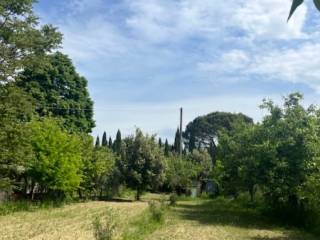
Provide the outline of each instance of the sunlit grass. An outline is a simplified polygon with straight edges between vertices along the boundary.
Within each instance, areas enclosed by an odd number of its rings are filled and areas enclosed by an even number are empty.
[[[208,240],[316,240],[317,238],[297,229],[282,227],[276,224],[271,220],[262,216],[259,212],[252,208],[245,208],[231,201],[221,200],[194,200],[186,199],[189,201],[180,201],[171,211],[164,227],[156,231],[147,238],[149,240],[156,240],[160,239],[167,240],[191,240],[195,239]]]
[[[37,239],[56,240],[60,239],[85,240],[92,240],[94,239],[92,223],[96,217],[104,217],[107,208],[112,208],[119,217],[119,228],[116,235],[118,239],[120,239],[120,235],[124,228],[125,230],[131,219],[140,214],[148,207],[147,203],[143,202],[136,202],[132,203],[124,202],[90,202],[86,203],[78,203],[67,205],[61,208],[41,209],[34,212],[19,212],[4,216],[0,216],[0,240],[16,240]]]

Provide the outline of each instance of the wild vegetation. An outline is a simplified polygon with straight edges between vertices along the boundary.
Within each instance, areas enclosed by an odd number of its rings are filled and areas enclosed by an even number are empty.
[[[63,37],[56,28],[49,25],[41,26],[32,9],[33,0],[0,1],[0,202],[0,225],[4,226],[0,235],[7,239],[28,239],[35,237],[48,239],[51,233],[57,239],[67,236],[74,239],[118,239],[161,239],[165,238],[186,239],[196,239],[191,230],[200,231],[192,222],[210,225],[202,239],[208,239],[210,234],[217,235],[217,239],[308,239],[313,237],[296,230],[274,227],[267,219],[277,219],[280,226],[288,225],[302,228],[320,234],[320,109],[316,106],[303,107],[303,96],[299,93],[293,93],[283,99],[283,105],[278,105],[270,100],[264,100],[261,106],[267,113],[260,123],[256,123],[249,117],[241,113],[214,112],[197,118],[188,124],[185,131],[177,130],[173,144],[138,130],[132,135],[123,137],[119,129],[114,140],[105,132],[95,140],[90,134],[95,124],[93,118],[93,104],[87,88],[87,80],[78,74],[69,57],[57,51]],[[167,201],[151,202],[148,209],[145,202],[98,202],[83,202],[87,200],[120,200],[124,191],[134,192],[136,200],[140,200],[145,192],[169,194],[170,210]],[[208,196],[219,200],[197,200],[180,202],[183,195],[186,201],[191,194],[200,197]],[[49,220],[34,227],[29,226],[38,218],[44,221],[49,215]],[[50,208],[68,202],[81,202],[57,209]],[[110,206],[121,212],[113,219],[113,210],[105,211]],[[177,233],[177,229],[187,229],[188,236]],[[181,133],[184,141],[183,147],[180,142]],[[23,215],[18,211],[32,211]],[[298,4],[295,0],[293,12]],[[251,229],[244,233],[244,228]],[[268,232],[272,225],[273,231]]]

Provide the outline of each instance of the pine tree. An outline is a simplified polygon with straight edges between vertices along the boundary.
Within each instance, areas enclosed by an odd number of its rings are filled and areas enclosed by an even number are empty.
[[[100,147],[100,140],[99,136],[97,136],[95,146],[96,148]]]
[[[121,134],[120,130],[118,130],[116,136],[116,138],[113,144],[113,149],[115,153],[120,154],[121,152],[121,147],[122,141]]]
[[[102,141],[102,146],[107,147],[108,145],[107,135],[105,131],[103,134]]]
[[[179,152],[180,148],[180,132],[179,127],[176,132],[175,137],[173,149],[175,152]]]
[[[159,138],[158,144],[161,149],[162,147],[162,140],[163,139]]]
[[[112,139],[110,136],[109,139],[108,145],[111,150],[113,145]]]
[[[169,152],[170,150],[168,142],[168,140],[166,139],[164,147],[164,152],[165,156],[169,156]]]

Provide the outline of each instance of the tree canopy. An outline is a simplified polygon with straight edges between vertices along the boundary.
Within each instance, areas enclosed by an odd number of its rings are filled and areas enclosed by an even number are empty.
[[[122,151],[122,156],[123,174],[129,187],[134,188],[137,192],[136,198],[139,200],[142,192],[148,189],[152,188],[156,188],[160,186],[164,180],[164,162],[163,153],[156,142],[155,136],[144,136],[140,130],[136,130],[135,136],[128,137],[124,141],[124,147]]]
[[[194,120],[187,125],[183,135],[186,146],[190,153],[196,148],[206,148],[210,150],[210,155],[214,158],[215,151],[216,145],[216,141],[218,137],[219,131],[225,130],[227,131],[231,131],[237,122],[243,122],[247,124],[252,124],[253,120],[249,117],[245,115],[240,113],[238,114],[222,112],[214,112],[207,115],[199,117]]]
[[[0,53],[1,51],[0,60],[0,83],[2,84],[15,79],[19,71],[27,66],[37,65],[41,64],[47,53],[59,46],[61,42],[62,36],[57,30],[57,29],[50,25],[39,26],[38,18],[34,15],[32,7],[35,0],[1,0],[0,5]]]
[[[89,133],[95,125],[93,118],[93,103],[89,95],[87,87],[87,80],[76,72],[71,60],[65,55],[59,52],[47,56],[47,60],[43,65],[30,66],[26,67],[22,73],[21,73],[17,82],[17,86],[29,93],[36,101],[37,112],[42,116],[46,116],[59,117],[64,119],[64,125],[70,130]]]

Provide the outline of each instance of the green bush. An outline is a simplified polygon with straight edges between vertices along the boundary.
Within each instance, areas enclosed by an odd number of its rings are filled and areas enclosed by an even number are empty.
[[[178,197],[176,193],[172,193],[169,197],[169,202],[170,206],[175,206],[177,201],[177,197]]]
[[[151,215],[151,219],[156,222],[162,222],[164,219],[164,217],[166,206],[164,203],[165,202],[152,201],[150,202],[149,203],[149,208],[148,208]]]
[[[126,228],[122,236],[122,240],[141,240],[154,231],[164,225],[164,221],[166,209],[166,206],[165,201],[160,200],[162,201],[153,201],[149,202],[149,207],[141,214],[137,216],[135,220],[130,223],[130,227]]]
[[[8,215],[15,212],[29,211],[35,211],[39,209],[46,209],[60,207],[64,206],[65,201],[53,201],[47,200],[40,202],[34,202],[27,200],[21,200],[19,201],[6,201],[2,203],[0,203],[0,216]]]
[[[105,218],[101,221],[102,220],[98,217],[97,216],[93,222],[94,234],[96,240],[110,240],[114,239],[114,237],[116,230],[116,222],[114,213],[109,209],[108,208]]]

